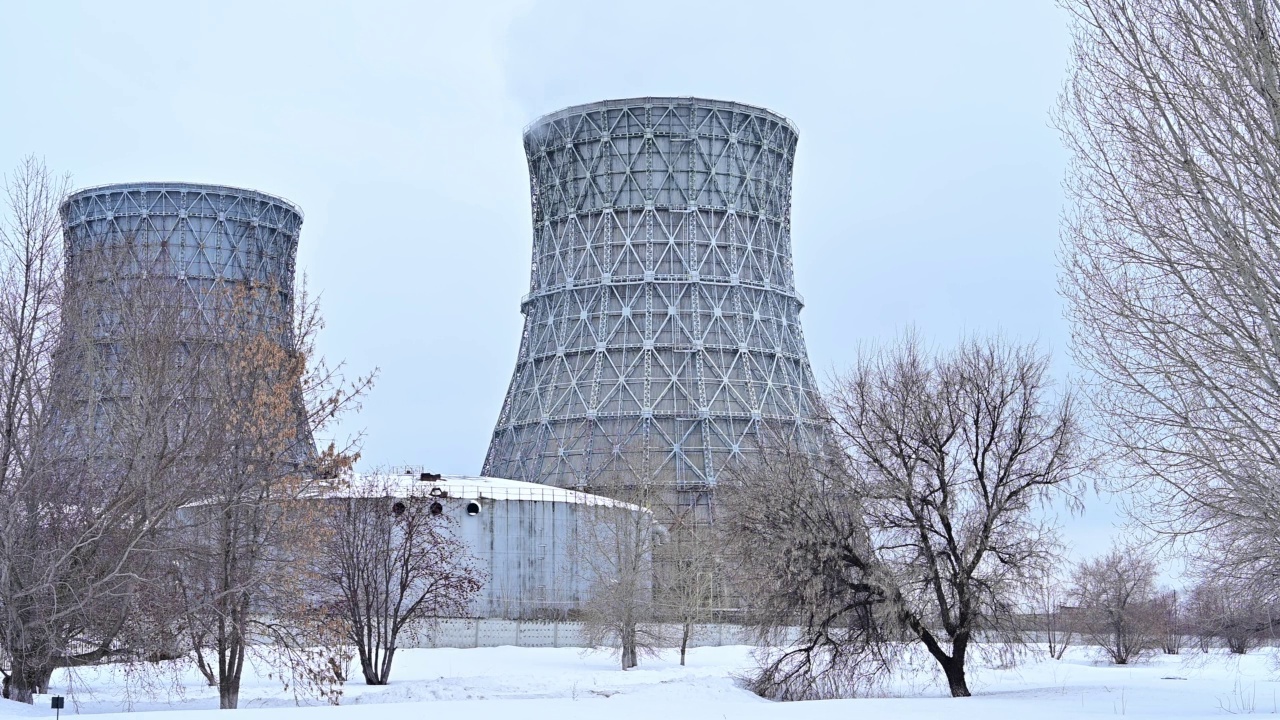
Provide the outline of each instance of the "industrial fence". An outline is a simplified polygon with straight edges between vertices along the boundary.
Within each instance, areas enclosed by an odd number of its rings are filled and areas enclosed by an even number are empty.
[[[531,647],[589,647],[584,623],[573,621],[513,620],[497,619],[453,619],[437,620],[432,626],[407,630],[398,643],[401,648],[470,648],[508,646]],[[755,640],[750,628],[740,625],[721,623],[696,625],[690,641],[690,647],[704,647],[754,644]],[[680,626],[670,623],[654,629],[662,631],[660,636],[678,639],[680,635]]]
[[[531,620],[448,618],[434,621],[431,625],[405,629],[398,642],[400,648],[475,648],[509,646],[536,648],[558,647],[583,648],[591,646],[584,623],[570,620]],[[689,647],[712,647],[756,644],[758,638],[752,628],[735,623],[708,623],[696,625],[690,639]],[[648,625],[648,629],[657,631],[645,635],[667,638],[672,648],[678,645],[681,627],[676,623]],[[1202,644],[1209,648],[1222,649],[1228,647],[1223,639],[1215,637],[1203,641],[1187,635],[1180,644],[1184,652],[1197,652]],[[1048,641],[1043,632],[1032,630],[1018,633],[1017,642],[1029,645],[1044,644]],[[789,627],[775,642],[785,645],[800,640],[801,627]],[[1257,647],[1277,647],[1280,641],[1274,638],[1259,639]],[[1076,635],[1071,645],[1087,645],[1088,641]],[[975,640],[1001,642],[998,638],[984,637],[980,634]]]

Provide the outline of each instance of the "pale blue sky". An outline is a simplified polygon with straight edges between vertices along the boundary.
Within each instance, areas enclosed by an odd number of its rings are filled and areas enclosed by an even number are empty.
[[[323,297],[328,321],[322,348],[357,370],[381,367],[380,381],[351,427],[366,429],[365,464],[414,462],[452,473],[478,473],[515,359],[521,327],[518,299],[527,291],[531,234],[521,128],[535,117],[569,104],[637,95],[695,95],[760,104],[792,118],[801,131],[794,188],[793,237],[797,286],[808,304],[801,316],[814,368],[820,377],[851,363],[859,344],[885,340],[910,323],[940,345],[973,330],[1043,341],[1064,377],[1070,370],[1054,260],[1066,156],[1048,116],[1064,77],[1069,39],[1065,17],[1048,2],[1023,1],[606,3],[581,0],[454,3],[195,2],[0,2],[0,169],[33,152],[83,185],[136,180],[179,180],[247,186],[290,198],[306,210],[298,262]],[[1105,546],[1113,516],[1095,504],[1087,519],[1071,522],[1071,541],[1088,553]]]

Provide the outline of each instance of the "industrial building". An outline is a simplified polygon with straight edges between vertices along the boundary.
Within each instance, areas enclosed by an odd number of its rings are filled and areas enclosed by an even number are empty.
[[[670,488],[684,506],[707,506],[718,476],[766,436],[815,448],[821,437],[818,399],[798,315],[802,307],[791,265],[791,191],[797,132],[789,120],[768,110],[740,103],[685,97],[651,97],[605,101],[566,108],[538,119],[524,130],[524,145],[530,173],[533,236],[530,290],[520,306],[526,321],[514,372],[491,442],[482,473],[567,488],[619,487],[653,483]]]
[[[372,482],[354,482],[351,487],[376,488],[380,497],[371,497],[365,490],[349,496],[341,490],[325,494],[325,498],[356,497],[366,501],[385,502],[389,512],[398,498],[432,498],[431,513],[442,515],[446,532],[454,533],[485,575],[484,585],[473,601],[469,617],[505,619],[571,619],[587,599],[598,565],[589,554],[606,551],[583,539],[593,537],[592,528],[615,522],[619,514],[627,516],[626,523],[651,528],[648,510],[599,496],[543,485],[490,477],[439,475],[412,468],[400,474],[379,476]]]

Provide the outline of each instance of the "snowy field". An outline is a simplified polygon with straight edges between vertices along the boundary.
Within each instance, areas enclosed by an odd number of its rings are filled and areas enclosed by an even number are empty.
[[[292,694],[264,674],[246,678],[238,717],[286,720],[421,720],[425,718],[464,718],[468,720],[524,720],[584,718],[618,720],[673,720],[677,718],[794,718],[798,720],[932,718],[966,719],[1029,718],[1036,720],[1109,716],[1176,718],[1222,717],[1231,714],[1275,714],[1280,708],[1280,675],[1271,650],[1260,650],[1242,658],[1188,652],[1181,656],[1162,656],[1141,665],[1118,667],[1094,662],[1086,650],[1077,648],[1063,661],[1035,660],[1009,670],[978,670],[972,674],[973,699],[943,698],[943,687],[927,673],[893,684],[886,697],[792,703],[767,702],[740,688],[734,678],[751,667],[750,647],[713,647],[691,650],[688,667],[679,667],[675,653],[643,660],[639,668],[622,673],[608,654],[566,649],[501,648],[404,650],[397,657],[391,686],[367,687],[358,679],[346,685],[341,706],[296,707]],[[211,720],[218,716],[216,695],[191,672],[174,676],[160,687],[143,688],[114,669],[96,669],[55,676],[55,692],[67,695],[68,713],[92,714],[148,711],[147,720]],[[46,696],[34,707],[0,700],[0,716],[52,717]]]

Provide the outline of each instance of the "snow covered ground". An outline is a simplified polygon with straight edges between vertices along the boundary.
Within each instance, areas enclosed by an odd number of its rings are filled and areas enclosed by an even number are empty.
[[[1009,718],[1044,720],[1122,715],[1153,718],[1204,718],[1238,714],[1274,714],[1280,711],[1280,675],[1271,650],[1260,650],[1242,658],[1188,652],[1181,656],[1162,656],[1141,665],[1118,667],[1094,662],[1088,650],[1076,649],[1063,661],[1029,660],[1016,669],[975,671],[972,678],[973,699],[950,699],[927,672],[893,684],[887,697],[795,703],[769,703],[740,688],[734,678],[752,666],[749,647],[713,647],[692,649],[688,667],[679,667],[675,653],[644,660],[639,668],[622,673],[611,655],[569,649],[498,648],[406,650],[397,655],[392,685],[366,688],[358,679],[346,685],[341,706],[296,707],[292,693],[262,673],[246,679],[238,718],[290,720],[416,720],[427,718],[464,718],[468,720],[534,720],[545,719],[674,720],[678,718],[834,720],[944,717],[955,720]],[[216,695],[192,672],[178,673],[148,689],[118,670],[96,669],[55,676],[55,692],[67,695],[68,713],[119,713],[127,710],[148,711],[147,720],[212,720],[218,716]],[[33,707],[0,700],[0,716],[51,717],[46,697]]]

